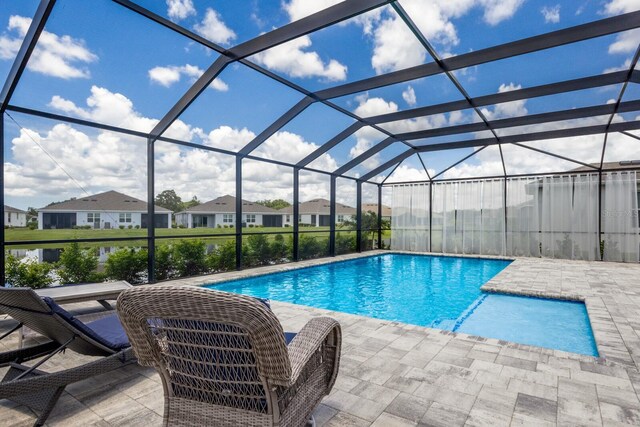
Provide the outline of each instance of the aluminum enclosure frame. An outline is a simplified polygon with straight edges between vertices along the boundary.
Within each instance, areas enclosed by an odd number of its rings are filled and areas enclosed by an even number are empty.
[[[396,170],[408,157],[416,155],[432,184],[445,172],[488,146],[499,145],[505,179],[516,175],[509,175],[502,156],[501,145],[512,144],[588,167],[602,175],[608,133],[619,132],[633,138],[640,138],[628,131],[640,129],[640,121],[613,122],[616,113],[640,111],[640,100],[621,101],[629,84],[640,84],[640,72],[634,70],[640,54],[640,47],[627,70],[563,81],[501,93],[471,97],[452,72],[461,69],[634,29],[640,27],[640,10],[443,59],[439,55],[399,3],[392,0],[347,0],[227,49],[129,0],[109,0],[141,16],[215,52],[221,54],[164,116],[150,132],[146,133],[72,117],[35,110],[11,104],[11,99],[49,17],[56,4],[56,0],[41,0],[0,94],[0,140],[3,148],[2,203],[0,209],[4,217],[4,176],[5,116],[13,112],[145,138],[147,145],[147,195],[149,224],[146,237],[6,242],[2,231],[2,249],[17,244],[32,244],[80,242],[137,241],[145,240],[149,249],[148,268],[148,282],[155,282],[155,241],[168,237],[155,235],[154,213],[155,187],[155,145],[157,141],[227,155],[235,159],[236,173],[236,224],[242,225],[242,167],[244,158],[292,168],[293,180],[294,224],[292,232],[282,231],[293,236],[293,260],[298,261],[300,170],[328,175],[330,179],[330,216],[329,251],[331,256],[335,255],[337,177],[356,181],[356,242],[358,251],[362,250],[362,183],[378,185],[378,243],[382,241],[381,221],[382,191],[390,174],[380,182],[373,180],[388,169]],[[388,5],[393,8],[432,58],[433,62],[313,92],[248,60],[252,55],[370,11]],[[299,93],[302,97],[297,103],[237,152],[165,137],[164,133],[218,75],[235,61]],[[371,117],[361,117],[333,103],[331,99],[438,74],[446,75],[465,99]],[[350,125],[295,164],[256,156],[252,152],[314,103],[320,103],[352,119]],[[599,105],[489,121],[479,109],[484,106],[606,86],[623,84],[615,104]],[[521,144],[522,142],[594,134],[604,134],[603,148],[599,167]],[[371,127],[386,135],[385,139],[333,171],[318,170],[308,165],[365,127]],[[392,133],[380,124],[457,111],[471,108],[480,118],[481,122],[405,133]],[[500,137],[494,130],[589,117],[611,115],[606,125],[579,127]],[[435,176],[430,176],[426,165],[420,154],[425,152],[475,147],[479,148]],[[389,146],[398,143],[406,146],[407,150],[359,177],[345,174]],[[443,143],[412,144],[412,140],[474,132],[489,130],[493,138],[480,138]],[[262,233],[248,232],[239,226],[234,234],[236,241],[236,268],[242,269],[242,240],[244,235]],[[3,262],[0,271],[0,279],[4,284],[5,272]]]

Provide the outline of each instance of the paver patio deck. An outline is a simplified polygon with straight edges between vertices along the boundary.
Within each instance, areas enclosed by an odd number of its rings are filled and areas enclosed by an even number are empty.
[[[515,261],[485,286],[486,290],[552,297],[585,300],[601,357],[596,358],[432,329],[273,301],[273,309],[286,330],[297,331],[313,316],[328,315],[340,320],[344,334],[340,373],[333,391],[317,409],[315,416],[318,426],[428,426],[612,425],[640,425],[640,265],[523,258]],[[131,365],[111,374],[76,384],[68,388],[49,420],[50,425],[80,426],[93,425],[161,425],[163,405],[162,386],[155,371]],[[174,281],[180,283],[198,284],[358,257],[351,255],[328,259]],[[2,400],[0,404],[0,426],[31,425],[35,417],[28,409]],[[58,369],[78,363],[81,357],[68,353],[50,360],[48,369]],[[75,306],[81,310],[99,306],[90,302]],[[0,331],[8,329],[11,321],[0,319]],[[2,352],[13,345],[15,341],[1,345]]]

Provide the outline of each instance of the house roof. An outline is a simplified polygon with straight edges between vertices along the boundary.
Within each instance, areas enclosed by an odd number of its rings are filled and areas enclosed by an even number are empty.
[[[370,203],[363,203],[362,206],[363,211],[367,212],[368,211],[375,213],[377,216],[378,210],[378,204]],[[382,205],[382,215],[383,217],[387,217],[391,216],[392,212],[391,207],[384,205]]]
[[[330,200],[319,198],[300,203],[299,208],[299,215],[308,214],[315,214],[330,215]],[[341,204],[336,202],[336,214],[356,215],[356,209],[347,205]],[[279,212],[286,214],[293,214],[293,205],[285,208],[280,209]]]
[[[636,168],[640,169],[640,160],[625,160],[627,161],[605,162],[603,164],[603,170],[608,171],[623,169],[629,169]],[[581,166],[570,171],[572,172],[597,172],[596,170],[585,166]],[[598,163],[591,163],[591,165],[595,167],[599,167],[601,165]]]
[[[236,197],[229,195],[225,195],[217,198],[187,209],[178,213],[199,213],[203,214],[212,213],[234,213],[236,206]],[[242,209],[243,213],[279,214],[279,211],[250,201],[242,200]]]
[[[40,211],[112,211],[135,212],[147,212],[147,203],[141,200],[116,191],[111,190],[106,192],[80,198],[75,198],[65,201],[51,204],[38,210]],[[169,212],[169,210],[156,205],[155,208],[156,212]]]
[[[8,205],[4,205],[4,211],[7,212],[23,213],[26,214],[27,212],[23,210],[13,207],[12,207]]]

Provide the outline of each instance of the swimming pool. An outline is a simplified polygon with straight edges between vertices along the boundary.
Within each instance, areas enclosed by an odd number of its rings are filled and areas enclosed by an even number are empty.
[[[591,355],[598,355],[584,304],[522,297],[504,300],[502,295],[486,294],[480,291],[480,287],[509,265],[511,261],[471,258],[399,254],[385,254],[208,285],[210,288],[303,305],[394,321],[460,332]],[[553,314],[562,313],[562,321],[555,321]],[[523,311],[521,306],[532,307]],[[540,311],[543,305],[546,311]]]

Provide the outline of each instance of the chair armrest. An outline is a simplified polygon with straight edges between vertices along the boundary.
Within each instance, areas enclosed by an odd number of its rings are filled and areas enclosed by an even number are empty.
[[[299,376],[311,358],[319,349],[330,334],[335,331],[335,342],[332,344],[337,347],[336,351],[339,351],[341,343],[341,328],[339,323],[334,319],[327,317],[319,317],[311,319],[289,344],[288,349],[292,370],[292,376],[289,385],[295,384]]]

